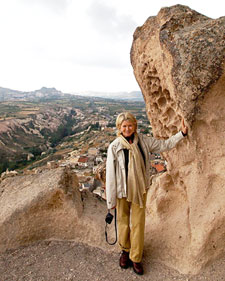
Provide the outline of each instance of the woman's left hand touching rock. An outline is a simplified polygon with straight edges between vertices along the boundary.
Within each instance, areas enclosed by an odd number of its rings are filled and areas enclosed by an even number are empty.
[[[182,131],[183,135],[187,135],[188,131],[188,127],[186,125],[185,127],[184,118],[182,118],[181,127],[182,125]]]

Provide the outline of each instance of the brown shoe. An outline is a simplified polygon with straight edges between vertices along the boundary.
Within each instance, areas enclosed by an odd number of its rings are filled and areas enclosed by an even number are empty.
[[[122,252],[122,253],[120,257],[119,264],[121,268],[126,269],[132,264],[130,259],[129,258],[129,252],[123,251]]]
[[[135,273],[139,275],[143,275],[144,271],[143,270],[142,264],[141,263],[137,263],[133,262],[133,269]]]

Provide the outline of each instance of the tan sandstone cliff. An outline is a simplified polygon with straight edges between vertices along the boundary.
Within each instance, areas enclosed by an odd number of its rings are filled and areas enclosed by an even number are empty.
[[[183,116],[189,128],[189,136],[179,144],[176,149],[163,154],[168,162],[168,171],[154,180],[148,194],[145,254],[150,258],[158,260],[184,273],[196,273],[206,264],[225,254],[225,64],[225,17],[217,19],[211,19],[192,10],[185,6],[177,5],[169,8],[162,8],[157,16],[148,18],[144,25],[136,29],[131,52],[131,61],[136,79],[142,91],[146,104],[146,110],[153,128],[154,136],[160,138],[166,138],[180,130],[180,121]]]

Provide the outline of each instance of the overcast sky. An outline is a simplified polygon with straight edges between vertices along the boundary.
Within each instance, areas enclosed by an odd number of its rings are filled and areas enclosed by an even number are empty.
[[[130,50],[135,29],[144,23],[148,17],[156,15],[162,7],[178,4],[183,4],[209,17],[214,18],[224,16],[225,6],[222,0],[205,1],[199,0],[174,1],[170,0],[158,0],[154,1],[148,0],[0,0],[0,87],[4,87],[24,91],[36,90],[43,86],[56,88],[64,92],[98,91],[105,92],[130,91],[139,90],[130,62]]]

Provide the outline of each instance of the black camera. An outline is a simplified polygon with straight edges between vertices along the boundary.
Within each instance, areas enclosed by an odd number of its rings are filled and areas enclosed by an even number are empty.
[[[111,214],[109,209],[108,208],[108,212],[105,218],[105,223],[106,221],[105,228],[105,234],[106,242],[110,245],[114,245],[117,241],[117,227],[116,223],[117,219],[117,212],[116,208],[114,209],[115,215],[115,219],[114,216]],[[109,223],[110,225],[113,219],[114,217],[115,226],[115,233],[116,237],[114,242],[110,243],[108,240],[107,233],[107,229]]]
[[[109,212],[108,213],[106,216],[105,220],[107,224],[111,224],[111,223],[113,219],[113,215]]]

